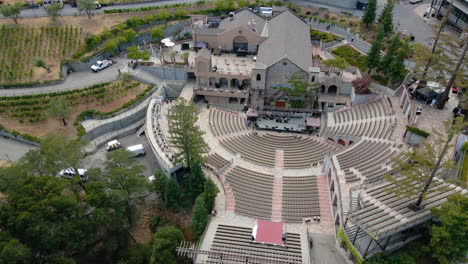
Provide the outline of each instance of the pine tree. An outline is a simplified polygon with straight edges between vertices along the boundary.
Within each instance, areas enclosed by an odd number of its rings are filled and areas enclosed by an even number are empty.
[[[381,14],[381,15],[378,20],[381,24],[384,30],[385,34],[387,34],[393,32],[393,13],[394,3],[392,0],[388,0],[388,1]]]
[[[188,169],[191,170],[194,162],[204,162],[203,154],[206,153],[207,146],[202,136],[204,133],[197,125],[197,113],[195,107],[192,103],[188,103],[184,98],[179,98],[174,104],[167,117],[169,122],[169,131],[170,135],[169,139],[174,148],[180,150],[180,152],[176,154],[176,162],[183,162]]]
[[[372,46],[367,56],[366,62],[368,69],[368,73],[370,73],[372,69],[379,67],[381,56],[381,51],[385,34],[382,26],[380,26],[377,34],[372,44]]]
[[[190,195],[192,198],[196,198],[198,196],[203,192],[204,188],[205,180],[205,176],[202,170],[201,166],[199,162],[195,162],[192,167],[192,169],[189,175],[189,191]]]
[[[377,0],[369,0],[367,5],[364,11],[363,18],[362,16],[362,21],[366,26],[367,27],[375,22],[376,16]]]
[[[205,206],[204,200],[202,195],[201,195],[196,198],[193,208],[192,213],[192,221],[190,226],[192,231],[194,240],[197,240],[203,232],[208,222],[209,217],[209,213]]]
[[[166,183],[165,187],[164,202],[166,208],[177,211],[180,205],[180,200],[179,202],[181,190],[179,185],[174,178],[170,178]]]
[[[386,74],[388,71],[390,66],[395,59],[396,55],[401,43],[399,42],[401,42],[399,37],[395,35],[393,38],[388,50],[384,56],[383,57],[381,61],[379,69],[384,71]]]
[[[152,184],[153,189],[161,198],[163,201],[165,198],[165,192],[166,184],[168,180],[167,177],[162,171],[158,170],[154,175],[155,178]]]
[[[208,178],[205,183],[204,190],[203,195],[202,193],[205,203],[205,207],[209,213],[210,212],[213,210],[213,209],[215,205],[215,201],[217,194],[219,191],[219,190],[215,183],[209,178]]]
[[[395,83],[401,82],[404,78],[407,72],[405,61],[406,57],[407,57],[410,50],[409,44],[405,41],[401,46],[393,60],[389,66],[389,70],[388,70],[391,80]]]

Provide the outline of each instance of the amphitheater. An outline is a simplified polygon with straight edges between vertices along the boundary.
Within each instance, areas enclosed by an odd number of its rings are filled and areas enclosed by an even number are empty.
[[[385,174],[389,173],[393,158],[402,150],[401,136],[396,135],[399,119],[389,97],[376,95],[372,100],[356,106],[343,108],[337,111],[328,113],[322,117],[327,119],[327,126],[317,135],[277,132],[268,132],[254,129],[246,125],[247,114],[199,104],[199,126],[205,132],[204,137],[210,149],[206,156],[205,171],[218,185],[220,190],[216,204],[217,215],[211,219],[200,248],[215,250],[221,245],[235,251],[245,249],[240,240],[238,244],[222,243],[221,235],[230,231],[234,237],[241,236],[243,228],[251,228],[256,218],[276,222],[284,222],[288,233],[300,242],[297,250],[284,254],[291,254],[300,259],[297,263],[309,263],[308,231],[323,234],[334,234],[336,226],[342,223],[342,211],[348,211],[350,203],[349,190],[355,186],[379,182]],[[147,133],[152,133],[161,159],[173,166],[173,151],[167,139],[168,124],[164,117],[171,108],[172,103],[157,103],[153,100],[150,104],[147,117],[151,119],[152,126],[147,128]],[[325,169],[332,166],[340,182],[341,194],[337,187],[330,188]],[[183,93],[191,88],[184,87],[181,97],[192,97]]]

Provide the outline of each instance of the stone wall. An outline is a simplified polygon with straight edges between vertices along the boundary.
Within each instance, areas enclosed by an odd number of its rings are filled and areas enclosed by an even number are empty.
[[[298,73],[304,76],[306,81],[309,75],[299,67],[287,59],[283,59],[268,68],[266,74],[266,90],[270,89],[271,86],[278,85],[288,85],[288,77],[294,74]]]

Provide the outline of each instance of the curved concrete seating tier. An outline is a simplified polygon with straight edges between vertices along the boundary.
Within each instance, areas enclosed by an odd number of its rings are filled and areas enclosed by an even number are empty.
[[[392,163],[392,158],[396,156],[399,152],[395,143],[369,140],[362,140],[342,153],[335,155],[340,167],[344,173],[346,182],[353,182],[361,179],[355,172],[360,172],[365,183],[376,181],[381,179],[383,175],[387,174]]]
[[[318,165],[322,163],[324,155],[335,151],[334,147],[327,144],[316,141],[308,137],[293,135],[286,135],[286,136],[267,133],[261,136],[254,132],[246,134],[227,138],[220,141],[223,146],[233,154],[240,153],[243,158],[251,162],[262,166],[271,167],[275,167],[275,156],[277,150],[283,150],[284,156],[284,168],[293,169],[300,169]]]
[[[226,180],[233,192],[235,203],[235,212],[239,214],[256,218],[266,219],[270,219],[272,214],[273,184],[274,179],[273,175],[265,174],[253,171],[240,167],[234,167],[226,176]]]
[[[303,218],[308,218],[316,216],[320,216],[320,211],[317,184],[317,178],[314,176],[303,176],[299,177],[283,177],[282,212],[282,219],[289,222],[302,222]]]
[[[205,165],[214,170],[218,170],[229,164],[230,162],[218,154],[217,153],[213,153],[205,156],[206,160]]]
[[[236,113],[218,109],[211,108],[209,112],[209,121],[211,130],[215,136],[220,136],[234,133],[242,131],[247,129],[245,122],[247,120]]]
[[[335,122],[335,124],[327,128],[325,134],[334,135],[353,136],[360,137],[365,136],[375,138],[389,139],[391,135],[396,122],[396,118],[393,114],[393,110],[387,99],[388,98],[382,98],[377,101],[370,103],[357,106],[350,109],[333,113]]]
[[[300,235],[295,233],[285,233],[284,247],[274,246],[258,243],[252,243],[252,228],[226,225],[219,224],[217,228],[210,250],[216,252],[229,252],[235,254],[248,254],[253,256],[264,257],[270,259],[274,259],[274,263],[302,263],[301,242]],[[233,259],[232,260],[222,259],[218,256],[212,255],[206,263],[258,263],[260,262],[241,258]]]

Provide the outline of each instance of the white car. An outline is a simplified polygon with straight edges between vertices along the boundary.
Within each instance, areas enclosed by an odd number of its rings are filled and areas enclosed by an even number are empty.
[[[410,0],[409,2],[412,4],[416,4],[422,2],[422,0]]]
[[[120,142],[116,140],[111,140],[113,141],[108,142],[106,146],[107,151],[110,151],[115,150],[121,147],[121,143]]]
[[[103,60],[101,61],[97,61],[96,64],[92,65],[91,68],[94,72],[99,72],[99,71],[104,69],[112,65],[113,62],[110,60]]]
[[[75,175],[76,175],[76,172],[74,168],[68,168],[60,171],[58,176],[65,178],[70,179]],[[78,173],[80,176],[82,180],[87,180],[87,178],[86,174],[87,170],[85,169],[78,168]]]
[[[136,145],[130,146],[125,149],[130,152],[131,152],[131,156],[129,157],[135,157],[144,156],[146,153],[144,148],[142,144],[140,144]]]

